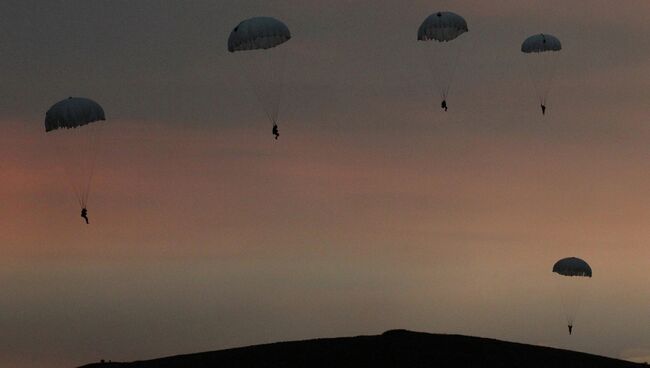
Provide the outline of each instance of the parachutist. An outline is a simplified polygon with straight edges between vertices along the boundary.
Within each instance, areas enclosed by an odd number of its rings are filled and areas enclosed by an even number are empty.
[[[441,103],[441,108],[445,110],[446,112],[448,109],[446,100],[443,100]]]
[[[241,21],[232,31],[228,39],[228,51],[235,53],[243,52],[251,56],[245,57],[251,62],[244,62],[248,65],[243,72],[252,76],[265,76],[274,78],[254,78],[260,80],[250,81],[260,104],[264,108],[269,122],[273,124],[273,134],[275,139],[279,139],[279,133],[276,124],[280,111],[281,93],[284,82],[281,71],[285,70],[285,57],[280,57],[285,53],[269,50],[278,47],[284,48],[283,44],[291,39],[291,33],[286,24],[279,20],[271,17],[253,17]],[[249,50],[258,50],[251,54]],[[259,73],[266,70],[268,73]]]
[[[277,124],[274,123],[272,131],[272,133],[275,137],[276,141],[277,140],[279,136],[279,132]]]
[[[546,106],[543,104],[540,105],[542,112],[542,114],[545,115]]]
[[[86,208],[82,208],[81,213],[81,217],[85,219],[86,224],[89,224],[89,220],[87,214],[87,210]]]
[[[576,314],[578,285],[584,285],[583,280],[592,277],[592,270],[588,263],[581,259],[576,257],[568,257],[559,260],[553,265],[552,272],[560,276],[565,277],[562,281],[562,286],[561,288],[564,299],[566,319],[569,335],[571,335]]]

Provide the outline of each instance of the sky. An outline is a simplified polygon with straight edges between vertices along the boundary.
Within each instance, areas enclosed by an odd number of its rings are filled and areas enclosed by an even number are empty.
[[[569,349],[638,361],[650,361],[650,228],[650,130],[647,126],[650,96],[650,4],[647,0],[521,1],[279,1],[79,1],[7,1],[0,3],[0,169],[0,361],[11,367],[71,367],[103,359],[126,361],[284,340],[380,333],[391,328],[482,336]],[[52,104],[69,96],[86,96],[98,101],[107,113],[89,205],[91,225],[82,224],[77,203],[66,183],[65,164],[42,129],[44,114]],[[293,35],[286,45],[285,99],[281,107],[280,140],[272,140],[270,125],[256,101],[237,58],[227,52],[227,37],[238,21],[263,14],[284,20]],[[463,14],[469,26],[446,113],[442,112],[415,34],[423,18],[441,9]],[[540,32],[555,34],[564,44],[546,114],[543,118],[519,46],[525,37]],[[564,312],[551,266],[557,259],[574,255],[588,261],[595,273],[583,295],[573,336],[567,336]]]

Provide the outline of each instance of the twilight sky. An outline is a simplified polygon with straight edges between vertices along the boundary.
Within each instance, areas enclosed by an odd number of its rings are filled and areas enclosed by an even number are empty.
[[[650,129],[647,124],[650,110],[650,4],[647,0],[469,1],[225,1],[73,1],[5,1],[0,4],[0,158],[0,362],[11,367],[69,367],[101,359],[130,360],[291,339],[378,333],[391,328],[476,335],[564,348],[650,362]],[[47,142],[42,123],[46,109],[69,95],[91,97],[103,105],[108,117],[90,202],[91,227],[83,225],[60,164]],[[276,143],[236,61],[225,49],[229,32],[241,19],[264,14],[284,20],[294,36],[287,44],[286,102],[281,113],[281,139]],[[440,112],[415,35],[423,18],[439,9],[463,14],[470,30],[451,93],[449,113]],[[524,37],[543,31],[559,36],[564,47],[546,118],[541,116],[519,46]],[[569,338],[551,264],[565,256],[581,256],[595,271],[576,322],[575,335]]]

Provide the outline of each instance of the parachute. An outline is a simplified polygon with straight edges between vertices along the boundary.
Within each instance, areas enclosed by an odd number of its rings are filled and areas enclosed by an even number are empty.
[[[291,39],[290,31],[284,23],[272,17],[254,17],[240,22],[232,31],[228,40],[228,51],[240,55],[240,63],[243,67],[243,71],[267,117],[274,127],[273,132],[277,134],[277,126],[284,85],[284,68],[286,61],[286,48],[279,46]]]
[[[441,106],[446,110],[447,106],[447,99],[456,68],[460,57],[461,52],[462,40],[458,39],[462,34],[468,32],[468,28],[467,23],[463,17],[452,12],[445,11],[433,13],[423,21],[418,30],[418,41],[426,41],[425,53],[424,57],[428,65],[434,80],[433,82],[440,95],[442,102]]]
[[[46,112],[45,123],[46,132],[62,128],[75,128],[95,122],[105,120],[105,114],[103,109],[99,104],[92,100],[86,98],[76,97],[70,97],[55,104]]]
[[[557,68],[557,61],[560,54],[559,51],[563,49],[560,40],[554,36],[547,34],[539,34],[528,37],[522,44],[521,49],[522,53],[526,54],[529,73],[542,109],[543,114],[545,113],[546,103]]]
[[[63,165],[75,195],[81,208],[86,208],[97,155],[101,129],[104,124],[98,124],[106,119],[103,108],[96,102],[88,98],[70,97],[53,105],[46,113],[44,125],[47,136],[56,141],[57,153],[57,158]]]
[[[232,52],[239,51],[248,50],[267,49],[275,47],[289,40],[291,36],[289,29],[283,22],[271,17],[254,17],[241,22],[234,28],[229,37],[228,42],[228,51]]]
[[[555,263],[553,267],[553,272],[563,276],[592,277],[592,272],[591,268],[584,260],[574,257],[570,257],[559,260]]]
[[[573,324],[580,305],[581,300],[587,285],[585,281],[592,277],[592,269],[584,260],[574,257],[568,257],[560,260],[555,263],[552,270],[557,276],[558,288],[560,292],[565,312],[570,335],[572,330]]]

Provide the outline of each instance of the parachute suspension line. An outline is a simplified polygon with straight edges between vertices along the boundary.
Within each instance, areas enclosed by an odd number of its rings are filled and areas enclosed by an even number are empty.
[[[80,185],[74,181],[75,176],[74,170],[67,168],[63,170],[66,177],[68,184],[76,199],[80,207],[83,208],[84,204],[83,191]]]
[[[427,61],[427,66],[433,83],[431,86],[435,95],[439,95],[443,102],[448,98],[452,83],[453,83],[460,58],[462,52],[463,40],[456,39],[448,42],[428,41],[429,45],[423,46],[423,56]]]
[[[81,192],[78,188],[77,185],[74,184],[71,178],[69,178],[68,181],[71,188],[76,198],[78,203],[81,208],[84,208],[84,203]]]
[[[45,120],[45,131],[59,153],[57,162],[61,162],[67,179],[80,207],[84,209],[87,204],[98,151],[99,142],[103,128],[105,117],[102,107],[94,101],[80,97],[69,97],[51,106],[46,113]]]
[[[582,280],[578,277],[571,277],[567,280],[556,280],[558,292],[560,296],[562,306],[567,324],[572,325],[575,323],[576,317],[582,307],[583,297],[586,291],[586,287],[585,280]]]
[[[59,142],[60,157],[64,157],[72,163],[72,165],[64,165],[65,176],[81,208],[86,208],[88,200],[91,184],[95,169],[103,127],[103,123],[98,123],[90,126],[74,128],[67,135],[75,136],[69,140],[75,142],[78,146],[71,146],[71,143]],[[69,149],[64,148],[62,143]]]
[[[62,165],[58,167],[65,177],[66,184],[74,195],[80,207],[83,208],[84,204],[82,187],[76,181],[77,176],[79,170],[76,170],[72,167],[68,165]],[[69,144],[65,140],[69,137],[62,136],[63,132],[59,131],[48,133],[54,136],[49,140],[53,140],[52,144],[53,144],[58,157],[63,159],[65,161],[73,159],[77,156],[71,151]],[[73,132],[74,134],[79,132]]]
[[[245,54],[250,52],[258,54],[243,58],[241,63],[246,65],[246,70],[245,74],[247,81],[255,96],[257,101],[262,107],[267,118],[271,123],[276,124],[279,117],[280,104],[282,100],[284,87],[283,77],[286,60],[286,52],[283,47],[278,47],[266,50],[262,50],[246,51]]]
[[[534,88],[534,90],[540,104],[546,105],[551,88],[554,82],[556,71],[557,73],[557,51],[549,51],[535,55],[525,55],[529,78]]]
[[[447,99],[452,83],[453,82],[460,58],[461,51],[461,47],[460,42],[458,45],[454,45],[454,50],[452,50],[452,54],[453,53],[450,67],[449,74],[446,85],[443,87],[441,99],[445,100]]]
[[[274,115],[273,123],[276,124],[279,117],[280,107],[284,99],[284,91],[285,87],[284,78],[285,68],[287,53],[285,50],[286,46],[285,48],[280,48],[278,57],[280,58],[279,65],[276,71],[276,75],[274,78],[277,84],[277,94],[274,96],[277,96],[273,106],[275,107],[273,115]]]
[[[266,96],[269,105],[267,106],[269,119],[273,124],[277,124],[279,116],[280,106],[283,98],[284,86],[283,80],[286,57],[286,47],[280,47],[271,49],[264,52],[266,58],[263,65],[264,69],[269,71],[268,92],[267,90],[268,96]]]
[[[88,165],[87,172],[88,170],[87,182],[86,180],[85,186],[82,197],[82,208],[86,208],[90,191],[91,183],[94,176],[97,159],[101,145],[101,140],[103,128],[103,124],[100,123],[88,130],[89,130],[89,136],[88,143],[89,147],[87,151],[89,155],[87,163]]]

